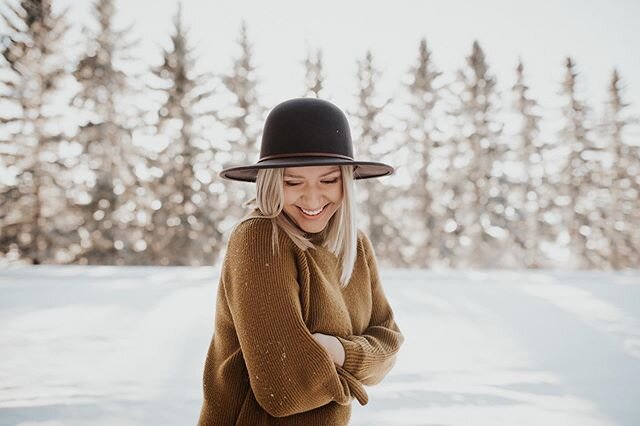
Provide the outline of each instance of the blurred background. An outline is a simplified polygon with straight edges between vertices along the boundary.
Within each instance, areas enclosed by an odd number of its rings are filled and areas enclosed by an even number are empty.
[[[231,165],[254,163],[258,158],[262,124],[271,107],[291,97],[316,96],[336,103],[349,117],[357,157],[394,164],[395,175],[356,183],[360,224],[374,245],[385,291],[406,340],[394,368],[381,384],[368,388],[370,402],[365,408],[353,403],[353,425],[518,425],[635,426],[640,423],[640,126],[640,3],[629,0],[508,1],[498,0],[293,1],[107,0],[4,0],[0,8],[0,424],[18,426],[195,425],[202,401],[203,362],[211,339],[220,266],[231,227],[246,213],[241,204],[254,195],[254,185],[221,180],[217,172]]]
[[[479,5],[461,1],[327,2],[313,10],[299,2],[203,2],[193,1],[79,2],[61,1],[9,1],[2,4],[0,82],[0,263],[9,264],[212,265],[221,257],[229,229],[244,213],[240,204],[253,195],[254,185],[224,181],[216,175],[224,167],[257,161],[262,121],[272,106],[294,96],[318,96],[335,102],[349,114],[357,157],[389,162],[398,168],[395,176],[357,184],[362,228],[368,232],[383,265],[416,268],[534,268],[609,269],[635,268],[640,264],[640,132],[638,116],[640,61],[632,45],[639,37],[640,6],[633,2],[565,2],[551,6],[493,0]]]

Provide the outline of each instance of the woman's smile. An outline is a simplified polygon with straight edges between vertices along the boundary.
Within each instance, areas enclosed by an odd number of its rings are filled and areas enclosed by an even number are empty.
[[[302,212],[304,216],[312,220],[319,217],[325,210],[326,205],[316,210],[309,210],[298,206]]]

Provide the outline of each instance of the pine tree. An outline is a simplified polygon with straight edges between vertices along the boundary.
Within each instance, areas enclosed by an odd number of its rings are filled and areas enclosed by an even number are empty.
[[[308,49],[306,58],[304,62],[306,72],[305,77],[306,89],[305,96],[315,97],[318,98],[324,96],[324,74],[322,56],[322,49],[317,49],[314,51]]]
[[[355,136],[354,150],[357,157],[376,159],[383,162],[394,150],[391,146],[383,146],[384,141],[389,142],[387,137],[389,130],[387,126],[382,123],[385,108],[389,103],[389,99],[381,99],[377,92],[377,85],[380,73],[374,65],[372,52],[367,51],[365,57],[358,61],[358,105],[355,113],[353,123],[359,132]],[[394,188],[378,179],[366,179],[357,185],[365,191],[360,193],[363,199],[359,200],[359,207],[368,219],[367,230],[375,251],[383,263],[399,266],[407,266],[408,262],[401,248],[408,246],[409,242],[401,233],[396,216],[397,211],[390,211],[391,207],[397,207],[389,201],[395,198]]]
[[[224,75],[222,81],[230,97],[230,105],[218,114],[217,118],[225,126],[228,155],[228,161],[220,165],[221,168],[257,161],[259,152],[258,136],[261,130],[264,112],[264,107],[259,103],[257,87],[259,82],[256,73],[256,68],[253,63],[253,51],[248,36],[246,23],[242,22],[238,43],[240,55],[234,59],[231,73]],[[226,213],[230,223],[247,214],[245,210],[239,207],[244,202],[252,198],[255,193],[255,189],[244,183],[224,181],[225,189],[222,200],[229,208]]]
[[[606,220],[607,238],[610,249],[610,258],[611,266],[616,269],[638,267],[640,263],[640,159],[638,147],[633,147],[625,142],[625,132],[633,122],[627,111],[630,104],[623,101],[621,79],[618,72],[614,69],[608,90],[609,94],[603,125],[603,136],[608,143],[608,150],[612,157],[610,172],[607,177],[607,183],[610,189],[610,197],[606,214]]]
[[[603,217],[602,201],[599,196],[602,192],[601,177],[600,150],[595,143],[592,130],[589,126],[587,105],[580,98],[576,85],[578,76],[573,59],[566,58],[566,70],[562,93],[566,100],[563,109],[565,125],[560,134],[562,144],[568,151],[566,163],[560,175],[560,197],[555,198],[564,211],[564,219],[568,229],[570,251],[575,257],[574,266],[589,268],[606,266],[608,256],[603,245],[605,241],[601,227],[604,222]]]
[[[65,75],[65,37],[69,28],[62,14],[54,14],[49,0],[22,0],[18,6],[6,4],[7,12],[0,13],[7,28],[7,34],[2,36],[2,56],[0,104],[0,166],[5,167],[6,173],[1,173],[7,180],[0,182],[0,257],[39,264],[45,262],[66,262],[71,255],[67,249],[73,245],[73,219],[62,213],[66,208],[64,195],[69,183],[68,163],[60,154],[65,137],[62,128],[63,121],[56,104]]]
[[[483,50],[476,40],[473,44],[471,55],[467,57],[467,66],[459,71],[456,82],[459,107],[454,113],[457,123],[458,134],[452,139],[452,149],[447,180],[447,190],[454,219],[450,226],[451,233],[457,238],[450,245],[453,252],[453,261],[473,266],[498,266],[506,260],[502,257],[512,254],[501,247],[506,243],[506,224],[504,213],[506,203],[504,175],[493,175],[493,169],[504,153],[504,147],[499,144],[503,125],[496,120],[498,97],[495,78],[490,73]]]
[[[408,150],[406,157],[410,160],[406,167],[413,178],[406,197],[413,199],[411,213],[413,217],[408,222],[412,224],[411,234],[414,238],[415,252],[414,258],[411,262],[412,266],[424,268],[429,266],[448,255],[445,247],[442,243],[444,239],[444,207],[439,202],[436,195],[440,192],[443,178],[433,172],[433,157],[442,143],[443,135],[438,126],[438,111],[442,102],[438,82],[442,73],[435,68],[426,40],[422,39],[419,45],[417,63],[409,69],[410,82],[406,85],[408,92],[406,126],[404,147]]]
[[[214,92],[210,87],[208,75],[195,73],[195,60],[188,42],[188,35],[182,24],[180,5],[174,21],[174,32],[171,38],[172,46],[163,52],[163,63],[151,71],[163,85],[159,91],[164,94],[165,100],[158,113],[158,134],[168,134],[169,144],[160,154],[154,165],[162,171],[162,175],[154,184],[155,204],[152,215],[152,228],[147,238],[149,254],[154,264],[191,265],[201,265],[213,263],[222,247],[221,234],[217,227],[224,210],[218,203],[217,193],[209,190],[208,184],[211,180],[208,170],[208,159],[212,154],[207,139],[201,134],[209,115],[202,107]],[[198,178],[198,171],[207,173]]]
[[[128,30],[116,30],[113,23],[116,10],[113,0],[98,0],[94,6],[94,15],[98,25],[97,29],[83,28],[88,40],[86,50],[74,68],[73,74],[80,87],[72,101],[72,106],[77,109],[81,122],[75,140],[82,148],[78,167],[85,167],[84,174],[85,178],[74,194],[74,200],[78,214],[84,219],[78,230],[84,250],[77,257],[77,262],[95,264],[136,264],[140,262],[146,247],[144,236],[145,215],[138,207],[139,198],[144,197],[148,190],[135,171],[136,166],[144,163],[143,154],[131,143],[138,111],[133,108],[132,96],[136,93],[130,77],[120,64],[129,60],[128,53],[133,46],[129,41]]]
[[[520,157],[513,160],[521,163],[522,176],[520,181],[511,185],[509,205],[515,207],[515,217],[509,225],[509,233],[515,249],[520,251],[521,264],[528,268],[539,268],[545,266],[545,255],[541,245],[554,239],[554,228],[543,219],[552,204],[551,197],[553,193],[547,178],[544,161],[544,146],[540,139],[540,123],[539,106],[537,102],[529,96],[529,86],[525,83],[524,66],[520,60],[516,69],[517,78],[513,88],[515,109],[520,119],[517,137],[517,145],[513,150]]]

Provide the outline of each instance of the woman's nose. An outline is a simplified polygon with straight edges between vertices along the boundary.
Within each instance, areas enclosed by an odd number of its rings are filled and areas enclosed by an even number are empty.
[[[306,208],[318,208],[322,206],[323,196],[322,192],[318,190],[307,190],[303,196],[304,201],[307,205]]]

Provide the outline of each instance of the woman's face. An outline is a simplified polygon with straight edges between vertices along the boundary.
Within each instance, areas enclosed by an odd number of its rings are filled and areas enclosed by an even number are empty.
[[[306,167],[298,167],[284,168],[284,212],[304,231],[310,233],[317,233],[324,229],[341,204],[343,196],[341,171],[339,166],[310,166]]]

